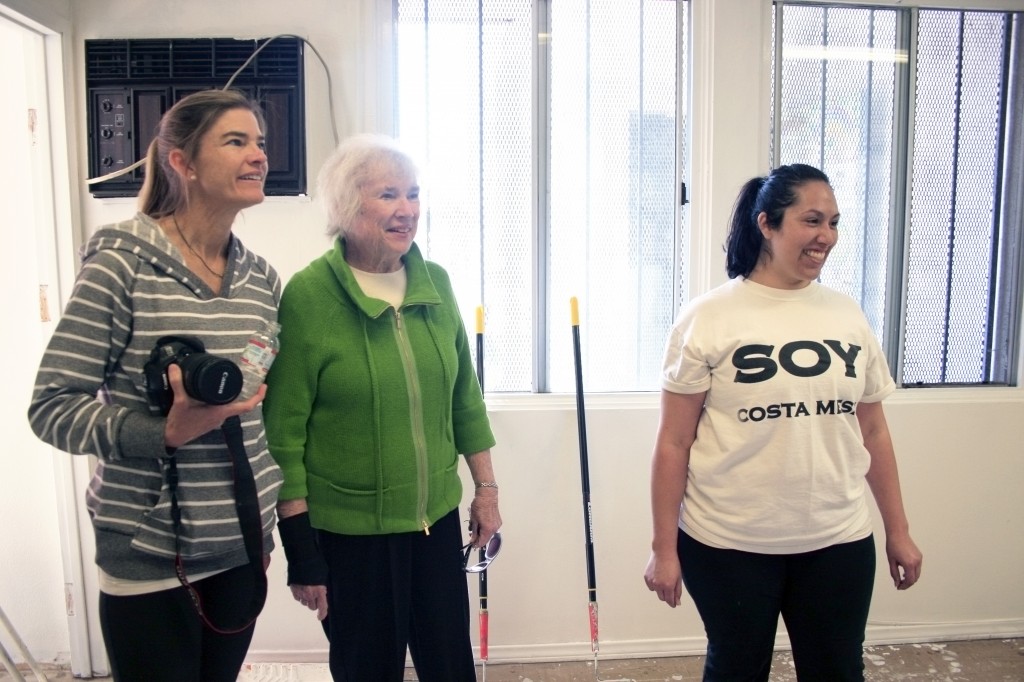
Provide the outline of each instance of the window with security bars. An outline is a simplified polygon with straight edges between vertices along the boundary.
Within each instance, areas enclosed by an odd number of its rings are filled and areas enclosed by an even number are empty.
[[[832,179],[841,213],[840,238],[820,279],[858,299],[886,349],[896,380],[904,386],[1013,384],[1019,321],[1022,247],[1021,156],[1019,152],[1022,98],[1020,13],[809,5],[787,3],[776,7],[776,54],[773,156],[779,164],[802,162],[820,166]]]
[[[428,257],[450,272],[460,307],[472,334],[473,311],[482,304],[485,312],[485,388],[493,392],[572,392],[575,379],[570,298],[578,298],[584,381],[587,391],[658,390],[665,335],[681,302],[682,228],[678,197],[682,135],[676,100],[686,87],[681,82],[685,10],[677,0],[444,0],[394,0],[396,122],[398,137],[420,162],[425,198],[417,242]]]

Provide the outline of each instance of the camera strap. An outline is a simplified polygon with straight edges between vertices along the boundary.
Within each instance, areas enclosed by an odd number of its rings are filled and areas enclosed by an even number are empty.
[[[233,415],[220,426],[231,456],[236,511],[239,520],[244,545],[254,577],[252,602],[243,617],[243,624],[219,626],[213,624],[204,611],[199,594],[187,580],[180,549],[181,512],[177,500],[178,473],[175,459],[171,457],[168,461],[167,476],[176,547],[175,568],[178,579],[186,589],[201,620],[206,627],[220,634],[234,634],[249,628],[255,621],[266,601],[268,587],[263,558],[263,530],[257,490],[252,470],[245,450],[240,418]]]

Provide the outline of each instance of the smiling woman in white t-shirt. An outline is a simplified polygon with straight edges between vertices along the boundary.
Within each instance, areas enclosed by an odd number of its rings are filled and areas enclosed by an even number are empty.
[[[653,543],[644,581],[670,607],[679,605],[684,584],[703,619],[708,640],[704,680],[768,680],[778,618],[785,620],[799,679],[863,681],[862,648],[875,571],[875,552],[865,488],[872,491],[884,522],[889,570],[897,589],[908,589],[920,576],[922,556],[908,532],[893,447],[881,403],[895,388],[879,344],[856,301],[815,281],[838,238],[839,210],[827,175],[812,166],[793,164],[746,182],[734,208],[727,248],[729,282],[692,301],[682,310],[668,338],[664,365],[661,418],[652,464]]]

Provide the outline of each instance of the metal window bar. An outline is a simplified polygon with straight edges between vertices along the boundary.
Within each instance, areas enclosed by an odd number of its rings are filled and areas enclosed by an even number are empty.
[[[534,217],[533,245],[551,244],[550,206],[543,200],[551,183],[550,165],[549,114],[551,106],[550,60],[551,10],[550,0],[535,3],[535,20],[537,40],[535,47],[534,95],[536,102],[533,113],[534,128],[533,137],[535,146],[533,195]],[[550,248],[534,248],[532,280],[534,284],[534,295],[533,299],[535,334],[533,340],[533,386],[535,392],[545,393],[550,391],[550,355],[547,344],[551,334],[547,304],[550,297],[547,275],[552,268]]]
[[[1020,343],[1013,343],[1021,323],[1020,308],[1020,293],[1024,288],[1024,197],[1024,157],[1014,151],[1024,147],[1024,130],[1020,125],[1005,126],[1006,134],[1002,147],[1003,176],[1000,191],[998,241],[1000,245],[997,268],[1001,274],[1001,286],[991,307],[993,335],[991,373],[994,378],[1004,377],[1007,382],[1016,383],[1010,372],[1019,365]],[[1014,14],[1007,24],[1007,52],[1004,73],[1008,74],[1002,116],[1004,123],[1024,121],[1024,47],[1020,35],[1023,14]]]
[[[940,383],[945,383],[947,379],[949,356],[950,323],[953,295],[953,275],[955,264],[954,246],[955,242],[958,204],[958,194],[957,190],[959,178],[957,171],[961,155],[960,142],[962,115],[963,73],[964,23],[963,13],[959,13],[957,24],[957,46],[954,71],[954,93],[952,171],[950,199],[951,200],[947,239],[947,270],[944,307],[944,318],[940,359]]]
[[[637,238],[638,262],[646,262],[644,255],[644,240],[642,230],[643,221],[639,219],[640,208],[643,204],[643,196],[646,188],[644,182],[646,123],[646,114],[644,93],[646,82],[644,78],[644,54],[641,40],[637,46],[639,57],[637,65],[637,79],[639,84],[638,103],[638,111],[636,117],[636,146],[639,199],[637,209]],[[635,272],[635,290],[634,309],[640,311],[644,310],[644,286],[642,268],[637,268]],[[641,324],[634,327],[636,348],[643,347],[644,330]],[[635,365],[634,373],[638,376],[642,375],[642,366],[643,358],[638,354],[633,357]],[[640,4],[640,36],[644,35],[645,4]]]
[[[898,50],[905,48],[907,60],[894,74],[894,86],[892,171],[890,179],[890,214],[892,223],[888,236],[889,257],[886,272],[886,292],[884,310],[884,332],[881,341],[884,353],[889,360],[890,373],[898,384],[903,374],[903,352],[906,329],[904,323],[907,306],[909,251],[906,244],[906,230],[910,217],[910,160],[914,142],[914,127],[910,124],[912,112],[915,108],[915,80],[917,53],[916,46],[918,9],[913,9],[896,13],[896,45]]]
[[[478,184],[478,223],[479,245],[479,302],[483,303],[487,300],[485,288],[485,279],[484,275],[487,271],[485,217],[485,204],[484,189],[485,165],[484,152],[485,148],[484,75],[484,15],[483,0],[477,0],[477,61],[478,81],[477,85],[478,99],[478,156],[477,161],[478,175],[481,180]]]

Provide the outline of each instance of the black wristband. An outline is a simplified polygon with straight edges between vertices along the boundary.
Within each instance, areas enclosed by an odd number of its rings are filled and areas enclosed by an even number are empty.
[[[279,520],[277,525],[287,561],[287,584],[312,585],[327,585],[327,565],[319,550],[315,531],[310,524],[308,511]]]

